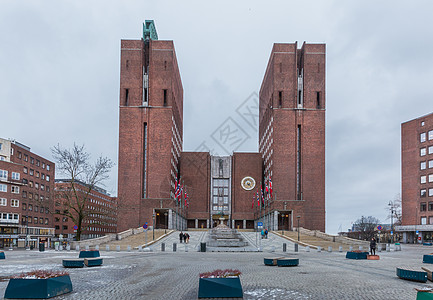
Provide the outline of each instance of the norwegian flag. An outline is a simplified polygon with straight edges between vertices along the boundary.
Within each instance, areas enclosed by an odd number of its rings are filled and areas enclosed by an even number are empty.
[[[180,188],[179,194],[178,197],[179,203],[181,203],[183,190],[183,184]]]
[[[261,197],[263,205],[264,205],[264,200],[263,187],[261,187]]]
[[[257,197],[257,201],[259,208],[260,206],[260,202],[259,191],[257,188],[257,194],[256,192]]]
[[[185,191],[185,204],[188,209],[189,206],[189,197],[187,193]]]
[[[265,186],[265,193],[267,199],[269,195],[269,190],[268,183],[266,183]]]
[[[177,181],[177,177],[175,180],[175,188],[174,199],[177,200],[178,194],[178,193],[180,186],[178,182]]]
[[[269,178],[269,185],[270,195],[272,199],[273,188],[272,190],[272,183],[270,175]]]

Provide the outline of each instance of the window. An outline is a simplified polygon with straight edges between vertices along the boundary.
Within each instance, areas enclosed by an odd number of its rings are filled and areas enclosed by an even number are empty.
[[[32,218],[30,217],[28,217],[28,223],[32,223]]]
[[[22,154],[19,150],[18,152],[18,158],[21,159],[22,159]]]
[[[43,173],[41,173],[41,179],[44,180],[45,178],[45,174]]]
[[[7,192],[7,185],[5,184],[0,184],[0,192]]]
[[[34,174],[34,170],[32,169],[30,169],[30,173],[29,173],[32,177]]]
[[[429,196],[433,196],[433,188],[429,188]]]
[[[48,225],[49,221],[48,223],[48,218],[45,218],[45,224]]]
[[[0,179],[3,180],[7,180],[8,178],[8,171],[4,170],[0,170]]]
[[[11,199],[11,207],[19,207],[19,200],[15,199]]]
[[[163,92],[163,106],[167,106],[167,89],[164,89]]]
[[[67,230],[68,228],[68,226],[67,225],[63,225],[63,230]]]
[[[429,174],[429,177],[428,175],[429,182],[433,182],[433,174]]]
[[[215,211],[218,210],[218,206],[213,206],[213,210]]]
[[[420,163],[420,168],[421,170],[425,170],[426,168],[426,162],[425,161]]]
[[[420,211],[426,211],[426,203],[424,202],[420,204]]]
[[[35,206],[34,209],[35,212],[38,212],[38,206]]]
[[[421,176],[420,181],[421,184],[426,183],[426,176],[424,175],[425,176]]]
[[[35,183],[35,188],[38,189],[39,189],[39,185],[36,181]]]
[[[421,225],[426,225],[427,218],[425,217],[421,217]]]
[[[59,225],[55,225],[55,229],[58,230],[60,229],[60,226]]]
[[[20,173],[14,172],[12,172],[12,179],[15,180],[20,180]]]
[[[428,140],[432,140],[433,138],[433,130],[430,130],[428,133]]]
[[[39,218],[39,223],[42,224],[43,224],[44,220],[43,218]]]
[[[218,204],[218,198],[219,197],[215,196],[213,198],[213,204]]]
[[[29,168],[25,167],[24,166],[23,171],[26,175],[28,173],[28,169]]]
[[[428,154],[433,154],[433,146],[429,146],[428,149]]]
[[[41,189],[43,192],[45,188],[43,184],[41,184]]]
[[[28,159],[28,155],[24,154],[24,161],[26,161],[27,163]]]
[[[281,108],[282,106],[282,91],[279,91],[278,94],[278,107]]]
[[[30,157],[30,163],[33,164],[34,164],[34,158],[32,157]]]
[[[433,216],[430,216],[429,219],[429,224],[433,224]]]
[[[425,133],[421,133],[420,136],[420,142],[425,142],[426,140],[426,133],[424,132]]]
[[[29,181],[29,185],[32,189],[34,185],[33,182],[33,181]]]
[[[46,175],[46,181],[49,182],[50,180],[50,176],[48,175]]]
[[[7,206],[7,199],[5,198],[0,198],[0,206]]]
[[[321,108],[320,97],[320,92],[316,92],[316,108],[319,109]]]
[[[38,160],[36,160],[36,165],[39,166],[40,166],[40,161]]]
[[[47,164],[46,167],[49,172],[50,169],[50,165]]]
[[[421,126],[424,126],[425,124],[425,122],[423,120],[421,123]]]
[[[69,221],[68,220],[68,218],[67,217],[63,217],[62,221],[65,222]]]
[[[34,217],[34,224],[37,224],[38,222],[38,218],[36,217]]]
[[[421,189],[420,192],[420,197],[426,197],[426,189]]]
[[[31,211],[33,211],[33,207],[32,204],[29,204],[28,206],[28,210]]]
[[[428,164],[428,168],[433,168],[433,160],[429,160]]]
[[[428,206],[428,210],[431,211],[433,211],[433,202],[429,202]]]
[[[426,148],[424,147],[425,148],[421,148],[420,151],[420,156],[425,156],[426,154]]]
[[[12,186],[11,189],[11,193],[19,194],[20,193],[19,188],[18,186]]]
[[[36,172],[36,177],[39,178],[40,176],[40,174],[37,170]]]
[[[42,162],[42,168],[45,169],[45,164],[46,163]]]

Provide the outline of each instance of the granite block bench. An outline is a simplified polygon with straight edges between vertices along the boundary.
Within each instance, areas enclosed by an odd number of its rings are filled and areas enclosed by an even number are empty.
[[[88,267],[97,266],[101,266],[103,263],[103,259],[100,257],[96,257],[98,258],[85,258],[84,260],[84,264]]]
[[[411,267],[397,267],[396,270],[396,274],[399,278],[414,281],[421,282],[425,283],[427,280],[427,272]]]
[[[264,259],[264,264],[268,266],[275,266],[277,265],[277,261],[278,259],[282,259],[285,257],[276,257],[272,258],[269,257],[265,258]]]
[[[84,259],[79,259],[81,258],[75,259],[71,258],[73,259],[63,259],[63,266],[66,268],[80,268],[84,267]]]
[[[295,258],[279,258],[281,259],[277,259],[277,266],[280,267],[297,266],[299,265],[299,259]]]
[[[433,264],[433,255],[431,254],[427,254],[429,255],[423,255],[423,263],[426,263]]]

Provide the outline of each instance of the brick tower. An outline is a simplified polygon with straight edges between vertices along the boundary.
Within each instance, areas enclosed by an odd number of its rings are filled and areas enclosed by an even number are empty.
[[[172,221],[172,212],[168,213],[169,209],[174,206],[174,201],[170,199],[174,189],[174,178],[178,175],[179,158],[182,151],[183,127],[183,89],[175,52],[173,41],[159,41],[153,20],[143,23],[143,36],[141,40],[121,40],[121,47],[119,117],[119,150],[118,173],[118,231],[140,227],[147,221],[150,227],[153,222],[163,222],[167,224]],[[156,207],[165,209],[160,211],[155,210]]]
[[[326,44],[310,44],[304,43],[299,50],[296,43],[292,44],[274,44],[260,91],[259,128],[259,151],[262,155],[264,167],[263,174],[263,181],[271,175],[275,195],[273,206],[275,213],[274,217],[278,220],[278,228],[288,228],[297,227],[298,217],[300,226],[310,229],[325,231],[325,110],[326,106],[325,97],[325,60]]]

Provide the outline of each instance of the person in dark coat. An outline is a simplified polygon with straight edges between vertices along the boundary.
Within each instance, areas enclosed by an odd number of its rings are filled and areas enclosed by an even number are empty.
[[[370,251],[371,255],[375,255],[376,245],[376,241],[374,237],[373,237],[370,242]]]
[[[184,238],[184,235],[182,231],[179,235],[180,241],[181,244]]]

